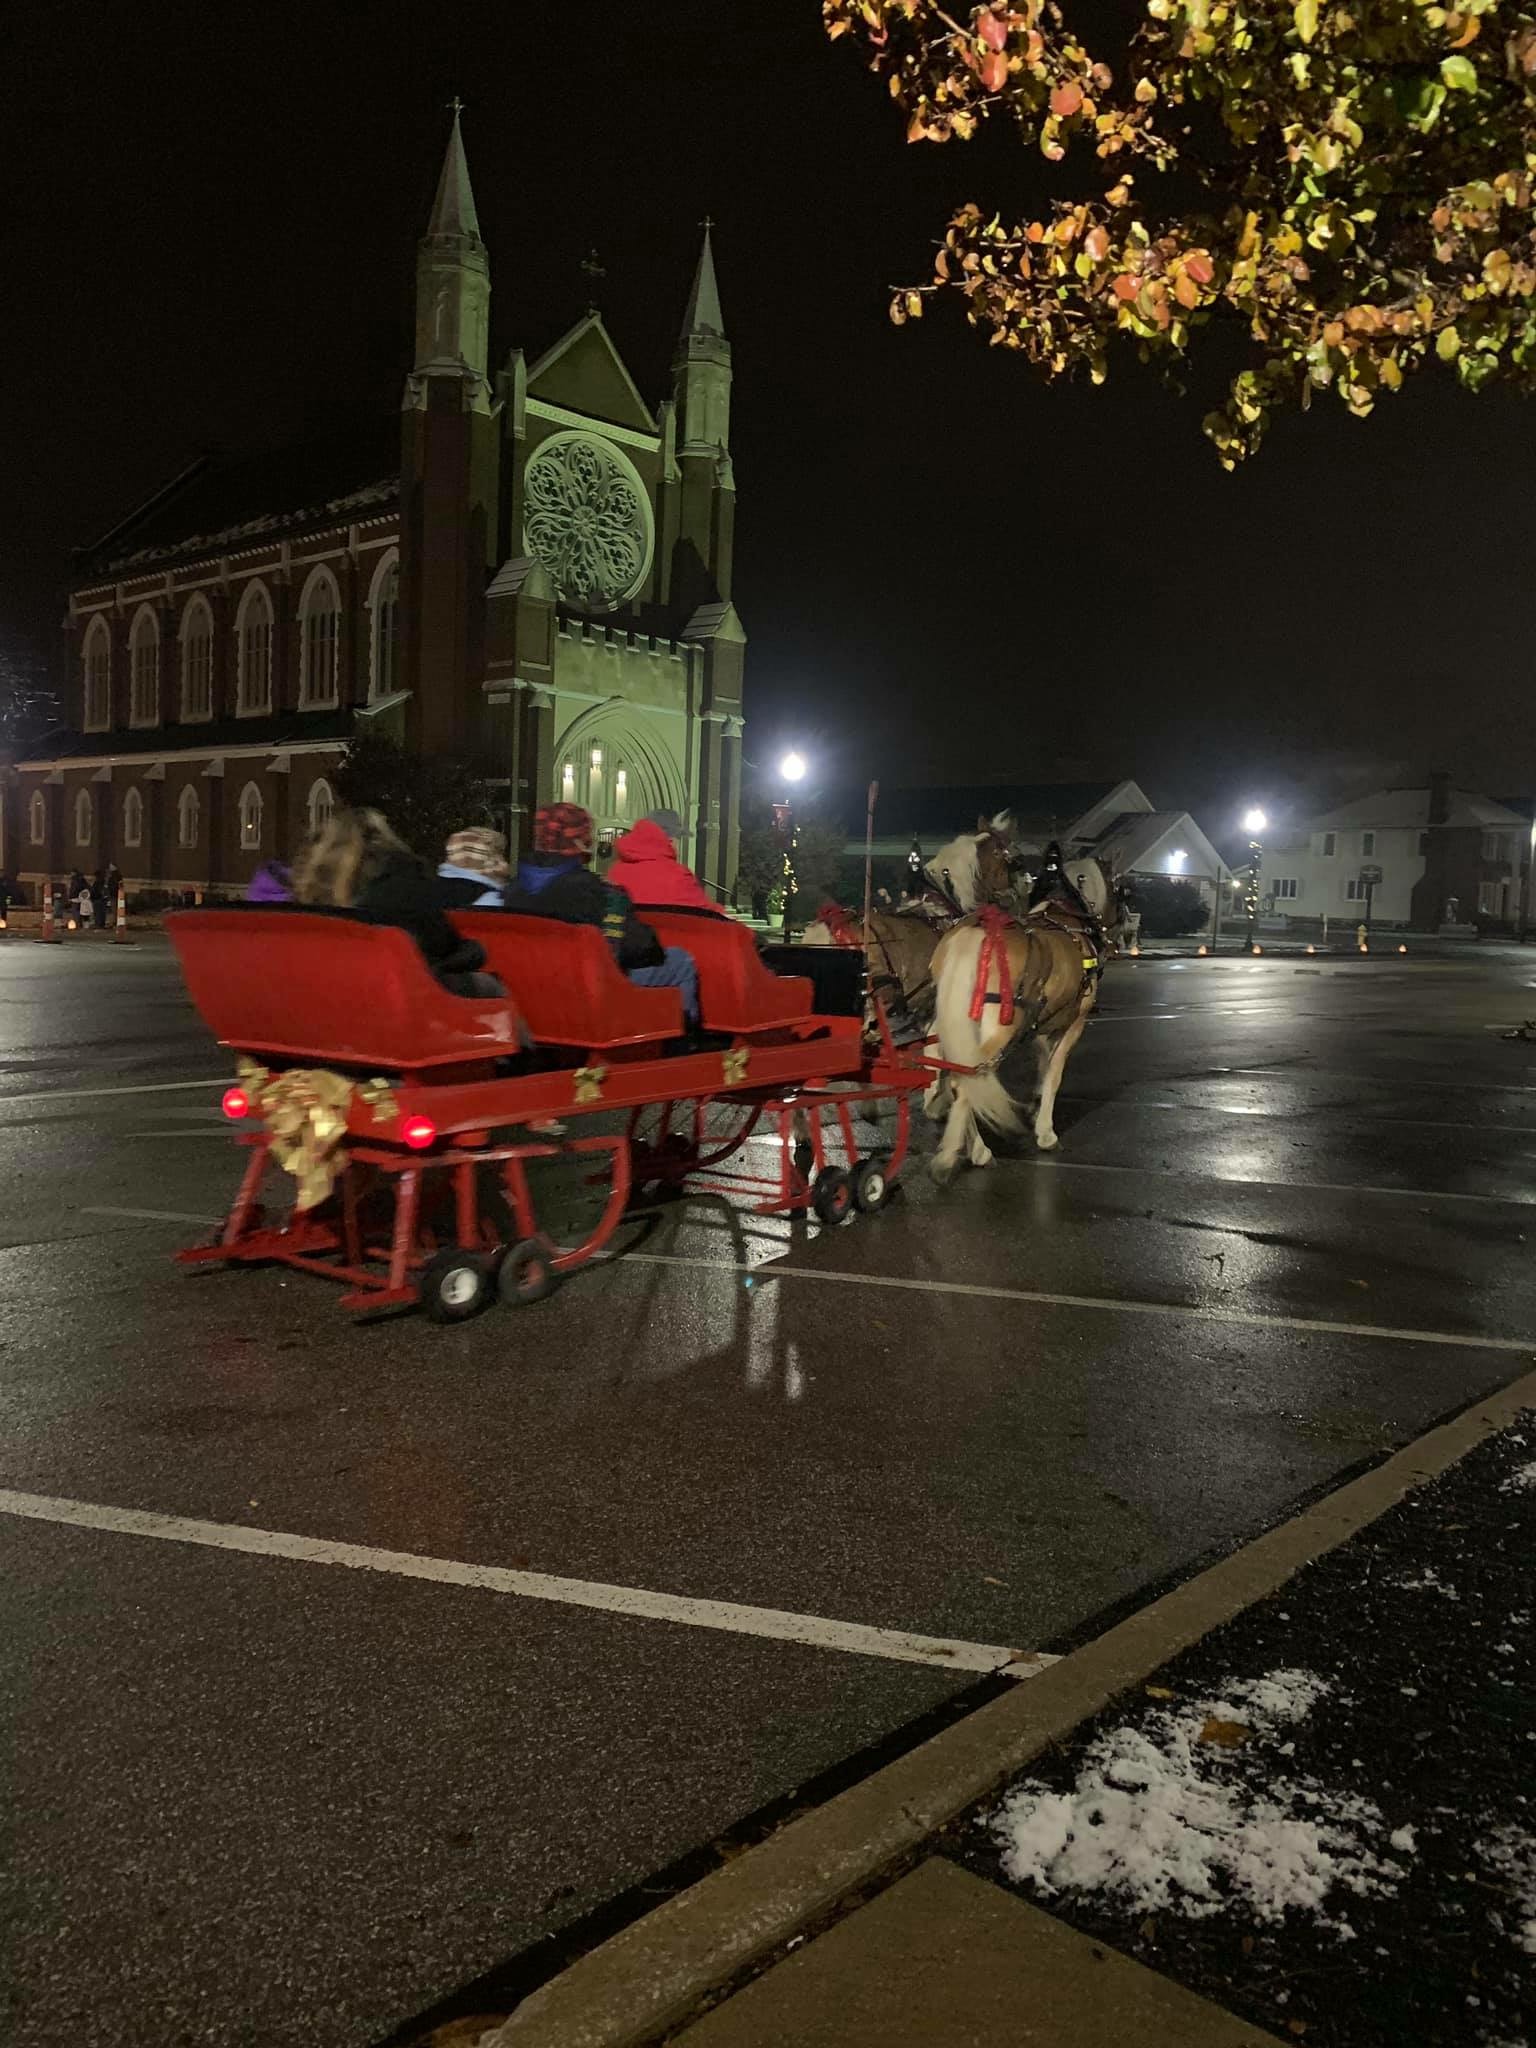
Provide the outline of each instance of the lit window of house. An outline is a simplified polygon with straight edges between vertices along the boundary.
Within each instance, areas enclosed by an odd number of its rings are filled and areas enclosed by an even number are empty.
[[[261,844],[263,812],[263,800],[260,792],[254,784],[248,783],[242,791],[239,801],[240,841],[242,850],[258,850]]]

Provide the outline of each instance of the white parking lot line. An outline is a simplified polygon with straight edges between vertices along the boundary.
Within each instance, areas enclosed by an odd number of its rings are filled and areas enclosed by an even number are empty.
[[[966,1672],[1029,1678],[1058,1660],[1049,1655],[735,1603],[685,1597],[635,1588],[316,1539],[289,1533],[0,1489],[0,1513],[25,1519],[317,1565],[364,1570],[681,1625],[794,1642],[812,1647]]]
[[[780,1264],[765,1265],[712,1259],[701,1256],[634,1251],[604,1255],[599,1262],[611,1264],[644,1264],[733,1272],[751,1276],[755,1280],[801,1280],[1071,1308],[1308,1333],[1346,1335],[1443,1346],[1494,1350],[1536,1355],[1536,1338],[1515,1339],[1268,1314],[1213,1306],[1094,1297],[994,1285],[937,1280],[905,1275],[883,1275]]]
[[[143,1084],[129,1084],[106,1088],[50,1090],[23,1094],[0,1095],[0,1111],[13,1106],[142,1095],[197,1089],[212,1091],[228,1084],[227,1075],[203,1079]]]
[[[842,1271],[778,1263],[723,1260],[697,1255],[635,1251],[598,1253],[594,1266],[651,1265],[746,1276],[753,1280],[797,1280],[953,1296],[1306,1333],[1354,1336],[1393,1341],[1536,1355],[1536,1339],[1517,1339],[1289,1316],[1215,1306],[1088,1296],[919,1277]],[[217,1225],[224,1219],[133,1208],[100,1206],[81,1209],[84,1214]]]

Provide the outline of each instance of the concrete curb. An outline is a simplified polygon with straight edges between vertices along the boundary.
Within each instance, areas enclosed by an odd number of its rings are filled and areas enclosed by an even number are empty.
[[[704,2000],[875,1880],[894,1873],[925,1841],[1089,1716],[1218,1626],[1277,1589],[1309,1560],[1332,1550],[1536,1403],[1535,1370],[1411,1443],[1379,1466],[1159,1599],[1093,1641],[776,1834],[630,1926],[530,1995],[498,2029],[483,2036],[481,2048],[642,2048],[695,2015]]]

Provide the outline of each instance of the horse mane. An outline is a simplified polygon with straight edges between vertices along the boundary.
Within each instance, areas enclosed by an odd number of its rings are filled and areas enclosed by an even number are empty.
[[[936,886],[949,889],[962,909],[968,912],[975,908],[978,876],[980,841],[983,835],[975,832],[961,834],[942,848],[926,863],[924,872]],[[945,870],[950,880],[945,883]]]

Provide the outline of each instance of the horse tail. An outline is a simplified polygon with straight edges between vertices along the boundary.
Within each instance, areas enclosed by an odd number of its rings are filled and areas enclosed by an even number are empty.
[[[978,928],[963,925],[946,937],[935,960],[937,991],[935,1026],[943,1059],[959,1067],[981,1070],[951,1075],[953,1101],[933,1169],[936,1178],[947,1179],[964,1155],[981,1165],[991,1156],[980,1137],[980,1126],[1010,1134],[1023,1130],[1020,1108],[1004,1087],[995,1069],[1010,1045],[1030,1021],[1023,1007],[1016,1008],[1012,1021],[1005,1026],[984,1011],[979,1021],[971,1015],[986,937]],[[1012,973],[1006,950],[995,956],[1000,975]]]

